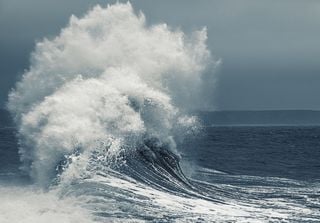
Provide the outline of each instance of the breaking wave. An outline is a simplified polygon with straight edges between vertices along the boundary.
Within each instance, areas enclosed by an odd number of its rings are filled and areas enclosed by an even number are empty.
[[[67,27],[63,29],[58,37],[37,43],[36,48],[32,55],[31,65],[9,96],[9,109],[13,115],[18,126],[21,147],[20,152],[24,170],[28,172],[37,184],[50,187],[53,180],[71,180],[92,174],[102,166],[112,167],[122,165],[126,162],[125,156],[141,150],[146,158],[155,160],[156,154],[169,152],[178,157],[176,145],[187,134],[193,134],[198,129],[197,118],[184,115],[182,111],[186,110],[201,87],[201,74],[209,63],[214,64],[206,45],[206,28],[186,36],[181,30],[174,30],[165,24],[147,26],[143,13],[135,14],[132,5],[119,3],[105,8],[97,6],[81,19],[72,16]],[[165,151],[154,152],[150,147]]]

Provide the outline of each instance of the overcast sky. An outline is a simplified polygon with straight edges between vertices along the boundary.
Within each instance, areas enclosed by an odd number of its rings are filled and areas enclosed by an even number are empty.
[[[134,9],[143,11],[147,18],[148,23],[165,22],[174,27],[178,27],[187,32],[207,26],[208,30],[208,46],[212,53],[223,61],[218,74],[214,94],[210,96],[215,109],[224,110],[299,109],[320,109],[320,1],[316,0],[186,0],[177,1],[173,0],[140,0],[132,2]],[[114,1],[80,0],[0,0],[0,106],[4,105],[9,90],[14,84],[24,70],[28,68],[30,54],[36,42],[45,37],[53,37],[66,25],[71,14],[80,16],[97,3],[104,5]]]

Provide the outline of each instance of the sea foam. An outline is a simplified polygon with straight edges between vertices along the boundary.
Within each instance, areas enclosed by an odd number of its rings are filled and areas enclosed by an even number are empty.
[[[92,150],[103,147],[105,156],[117,157],[122,150],[130,150],[147,138],[157,138],[160,146],[176,151],[176,143],[188,132],[193,132],[197,125],[196,118],[184,115],[182,111],[190,107],[202,84],[202,75],[208,64],[218,64],[211,57],[206,45],[206,28],[187,35],[178,29],[173,29],[165,24],[147,25],[143,13],[135,13],[130,3],[124,4],[117,4],[103,8],[97,5],[82,18],[72,16],[69,23],[57,37],[38,42],[33,53],[30,66],[9,96],[8,107],[15,119],[19,132],[21,159],[23,163],[23,169],[30,173],[33,179],[41,185],[48,186],[55,175],[59,162],[77,151],[78,156],[73,160],[78,170],[69,174],[75,178],[84,173],[79,170],[86,170]]]

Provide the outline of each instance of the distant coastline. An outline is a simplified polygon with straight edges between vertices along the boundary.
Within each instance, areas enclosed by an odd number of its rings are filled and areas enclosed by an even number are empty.
[[[320,125],[320,111],[312,110],[250,110],[241,110],[237,111],[198,111],[194,113],[200,118],[204,125],[209,126],[264,126],[269,125],[276,126],[309,125]],[[1,126],[12,126],[13,124],[10,115],[8,111],[0,108],[0,122]]]
[[[266,110],[248,111],[243,110],[239,111],[198,111],[197,114],[202,120],[204,125],[240,125],[255,125],[259,126],[272,125],[320,125],[320,111],[310,110]]]

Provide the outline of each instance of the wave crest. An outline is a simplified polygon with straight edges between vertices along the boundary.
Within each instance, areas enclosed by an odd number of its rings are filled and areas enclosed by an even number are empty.
[[[184,134],[197,125],[196,118],[182,115],[181,108],[189,107],[191,98],[197,93],[201,83],[201,74],[211,60],[210,54],[206,46],[206,29],[198,31],[189,36],[178,30],[173,30],[165,24],[146,26],[144,14],[135,14],[131,5],[119,3],[105,8],[97,6],[82,18],[72,16],[68,26],[62,30],[59,36],[51,40],[46,39],[38,43],[32,57],[30,69],[24,74],[22,79],[10,94],[8,106],[15,119],[19,129],[21,159],[24,164],[23,168],[40,184],[48,185],[56,174],[55,169],[64,157],[74,154],[75,149],[80,155],[74,156],[73,165],[61,174],[70,177],[76,177],[87,169],[94,152],[102,149],[101,145],[108,148],[104,152],[109,158],[104,162],[112,162],[123,149],[130,150],[148,139],[156,138],[163,148],[175,151],[176,143]]]

